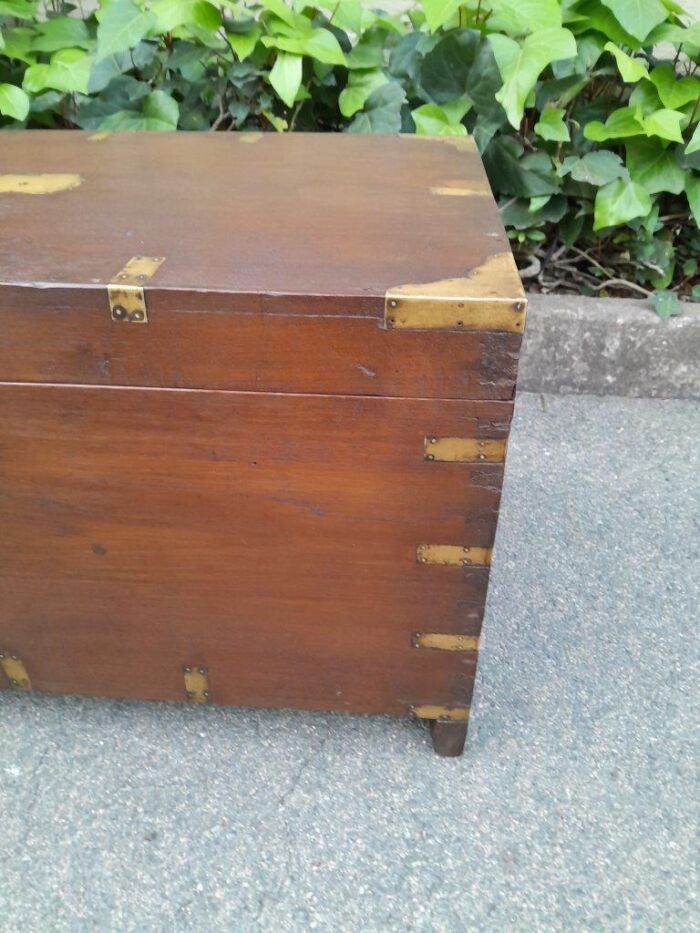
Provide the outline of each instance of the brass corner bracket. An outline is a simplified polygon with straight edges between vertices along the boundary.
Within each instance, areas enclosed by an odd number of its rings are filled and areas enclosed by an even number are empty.
[[[463,277],[420,284],[406,284],[390,288],[385,295],[384,322],[387,328],[422,330],[430,329],[522,333],[524,329],[527,303],[515,262],[510,252],[502,252],[493,255]]]
[[[163,262],[164,258],[155,257],[135,256],[130,259],[107,286],[109,305],[112,320],[116,322],[141,323],[148,323],[148,315],[144,289],[144,284],[152,277]]]
[[[422,719],[439,721],[444,722],[465,722],[468,720],[470,711],[468,707],[463,707],[432,705],[418,705],[409,707],[411,713],[418,718]]]
[[[22,659],[12,653],[0,650],[0,665],[12,688],[18,691],[28,692],[32,690],[32,684]]]

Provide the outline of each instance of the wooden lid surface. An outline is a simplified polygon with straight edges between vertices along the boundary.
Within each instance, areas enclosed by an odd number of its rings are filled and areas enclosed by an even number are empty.
[[[384,315],[389,295],[433,295],[517,301],[523,294],[481,162],[471,139],[341,134],[175,133],[100,134],[72,131],[3,132],[0,144],[0,285],[101,289],[137,254],[165,258],[147,287],[180,302],[188,292],[187,304],[215,293],[221,309]]]

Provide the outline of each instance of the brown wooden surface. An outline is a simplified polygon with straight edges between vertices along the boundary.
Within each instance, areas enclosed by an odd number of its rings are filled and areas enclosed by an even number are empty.
[[[446,398],[513,398],[520,335],[488,333],[420,332],[385,330],[373,318],[304,316],[257,313],[226,314],[204,307],[187,309],[162,307],[162,296],[149,301],[149,325],[142,326],[114,323],[109,316],[105,293],[98,297],[81,290],[65,290],[59,302],[51,291],[0,287],[0,378],[6,381],[176,387]]]
[[[78,285],[98,292],[131,256],[139,254],[166,257],[150,287],[156,293],[175,289],[201,305],[201,292],[221,292],[231,309],[333,314],[366,313],[382,317],[385,292],[396,286],[462,277],[509,248],[478,154],[455,147],[471,144],[464,140],[345,134],[280,134],[124,133],[93,141],[89,132],[2,132],[0,174],[75,173],[83,179],[77,187],[49,194],[0,193],[0,282],[8,284]],[[467,191],[467,196],[437,195],[434,191]]]
[[[411,704],[468,704],[472,688],[476,653],[412,648],[412,632],[479,633],[489,569],[421,565],[416,562],[417,543],[449,543],[489,547],[493,543],[503,469],[501,464],[430,463],[423,459],[425,435],[502,437],[511,413],[511,403],[283,395],[247,393],[1,385],[0,390],[0,606],[0,647],[21,655],[36,690],[165,699],[183,698],[182,664],[207,664],[215,702],[249,705],[290,706],[405,714]]]

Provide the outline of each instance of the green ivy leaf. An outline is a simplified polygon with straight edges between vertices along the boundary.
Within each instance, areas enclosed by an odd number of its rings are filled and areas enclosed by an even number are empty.
[[[643,118],[643,124],[645,132],[650,136],[654,135],[670,141],[683,142],[683,138],[680,126],[681,121],[684,120],[684,114],[678,111],[667,109],[660,109]]]
[[[501,194],[528,198],[558,193],[560,184],[549,158],[544,152],[531,154],[534,158],[522,157],[522,147],[516,139],[501,135],[494,138],[481,154],[493,190]]]
[[[626,223],[634,218],[645,216],[651,209],[651,199],[649,193],[641,185],[619,178],[598,189],[594,206],[594,231],[608,227]]]
[[[700,175],[689,173],[686,182],[685,190],[690,209],[697,227],[700,228]]]
[[[588,153],[577,159],[575,157],[569,169],[572,178],[576,181],[593,185],[599,187],[613,181],[617,178],[629,179],[628,172],[624,165],[620,156],[608,150],[601,150]]]
[[[37,52],[52,52],[71,47],[89,49],[95,44],[90,35],[86,24],[83,20],[67,16],[60,16],[35,25],[38,33],[31,43],[31,50]]]
[[[366,102],[364,111],[358,114],[348,128],[347,132],[364,133],[397,133],[401,128],[401,109],[406,101],[406,95],[404,89],[397,83],[391,82],[373,91]]]
[[[491,13],[488,20],[488,27],[490,31],[503,32],[511,36],[520,36],[546,28],[560,28],[562,24],[562,8],[560,0],[490,0],[489,4]]]
[[[34,19],[38,3],[31,0],[0,0],[0,16],[5,16],[14,18],[27,20]]]
[[[26,92],[17,86],[4,83],[0,85],[0,114],[21,122],[25,120],[29,112],[30,103],[30,99]]]
[[[381,40],[380,36],[370,36],[370,38],[361,40],[345,57],[345,65],[350,69],[356,69],[365,70],[380,67],[384,64],[384,44]],[[412,34],[417,40],[420,36]]]
[[[346,59],[336,36],[328,30],[323,28],[319,28],[314,30],[311,36],[304,39],[305,53],[311,57],[323,63],[333,65],[346,65]]]
[[[34,31],[25,27],[17,27],[4,32],[4,44],[3,55],[10,59],[15,59],[32,65],[36,60],[36,55],[32,54],[31,47],[32,42],[35,37]]]
[[[99,24],[97,31],[97,61],[115,53],[134,48],[146,34],[156,20],[150,13],[146,13],[129,0],[114,0],[109,5],[98,13]]]
[[[368,97],[378,88],[389,82],[387,76],[378,68],[365,71],[351,71],[347,86],[340,94],[338,103],[341,114],[346,117],[351,117],[363,108]]]
[[[161,34],[171,32],[181,26],[195,25],[210,31],[216,31],[221,24],[221,15],[215,6],[205,0],[155,0],[151,6],[151,12],[155,18],[154,29]]]
[[[467,135],[466,127],[460,122],[451,120],[449,114],[437,104],[425,104],[411,111],[416,128],[416,134],[426,136]]]
[[[302,56],[283,52],[279,52],[269,75],[270,83],[278,95],[288,107],[292,107],[294,103],[301,84],[302,76]]]
[[[611,53],[614,57],[618,66],[618,70],[624,82],[629,83],[634,83],[648,77],[648,68],[646,62],[641,59],[632,57],[628,55],[611,42],[607,42],[604,47],[605,50]]]
[[[683,77],[677,74],[671,64],[664,64],[653,69],[649,77],[655,86],[662,103],[665,107],[676,110],[700,98],[700,80],[692,76]]]
[[[700,123],[698,123],[695,128],[694,132],[688,144],[685,149],[685,154],[686,156],[700,150]]]
[[[622,138],[644,134],[645,128],[639,121],[634,110],[630,106],[613,111],[604,124],[599,121],[591,121],[584,126],[584,137],[593,141],[600,142],[618,138]]]
[[[240,61],[243,61],[251,55],[262,34],[260,28],[256,27],[249,32],[243,33],[227,33],[227,38],[230,44]]]
[[[91,57],[80,49],[66,49],[53,53],[49,64],[36,64],[29,67],[24,74],[23,88],[30,93],[38,93],[46,88],[50,88],[68,93],[88,94],[88,84],[92,61]]]
[[[511,126],[517,129],[523,116],[526,100],[536,84],[538,77],[547,65],[559,59],[573,58],[576,54],[576,44],[572,33],[567,29],[550,28],[539,30],[526,38],[521,46],[513,40],[503,35],[493,34],[489,36],[499,70],[504,82],[502,89],[495,96],[504,108]]]
[[[168,125],[170,129],[176,130],[179,119],[179,106],[176,100],[162,90],[156,90],[143,99],[142,112],[147,119],[156,120]]]
[[[611,10],[617,20],[625,30],[641,42],[645,40],[653,28],[663,22],[667,17],[668,13],[661,0],[602,0],[605,6]]]
[[[671,317],[680,315],[682,311],[682,306],[677,296],[674,292],[664,289],[656,289],[649,298],[659,318],[665,321]]]
[[[632,180],[642,185],[651,194],[663,192],[679,194],[683,191],[685,182],[685,173],[679,166],[671,150],[665,147],[659,140],[640,137],[629,140],[626,144],[626,163]]]
[[[434,32],[448,21],[456,12],[459,6],[461,0],[421,0],[421,5],[424,11],[429,29]]]
[[[535,124],[534,129],[535,133],[545,140],[562,142],[566,141],[570,141],[570,136],[569,131],[564,121],[565,109],[548,108],[542,111],[539,121]]]
[[[353,33],[357,36],[361,36],[363,21],[363,9],[361,0],[339,0],[339,3],[333,5],[333,23],[341,29]]]
[[[600,0],[585,0],[576,4],[576,20],[570,23],[574,32],[595,30],[618,45],[635,50],[640,48],[641,42],[622,27],[610,9],[602,5]]]

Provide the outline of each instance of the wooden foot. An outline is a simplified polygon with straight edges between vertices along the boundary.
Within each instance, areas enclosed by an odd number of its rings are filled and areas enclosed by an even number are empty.
[[[467,723],[435,720],[430,723],[434,753],[443,757],[458,757],[463,753],[467,731]]]

